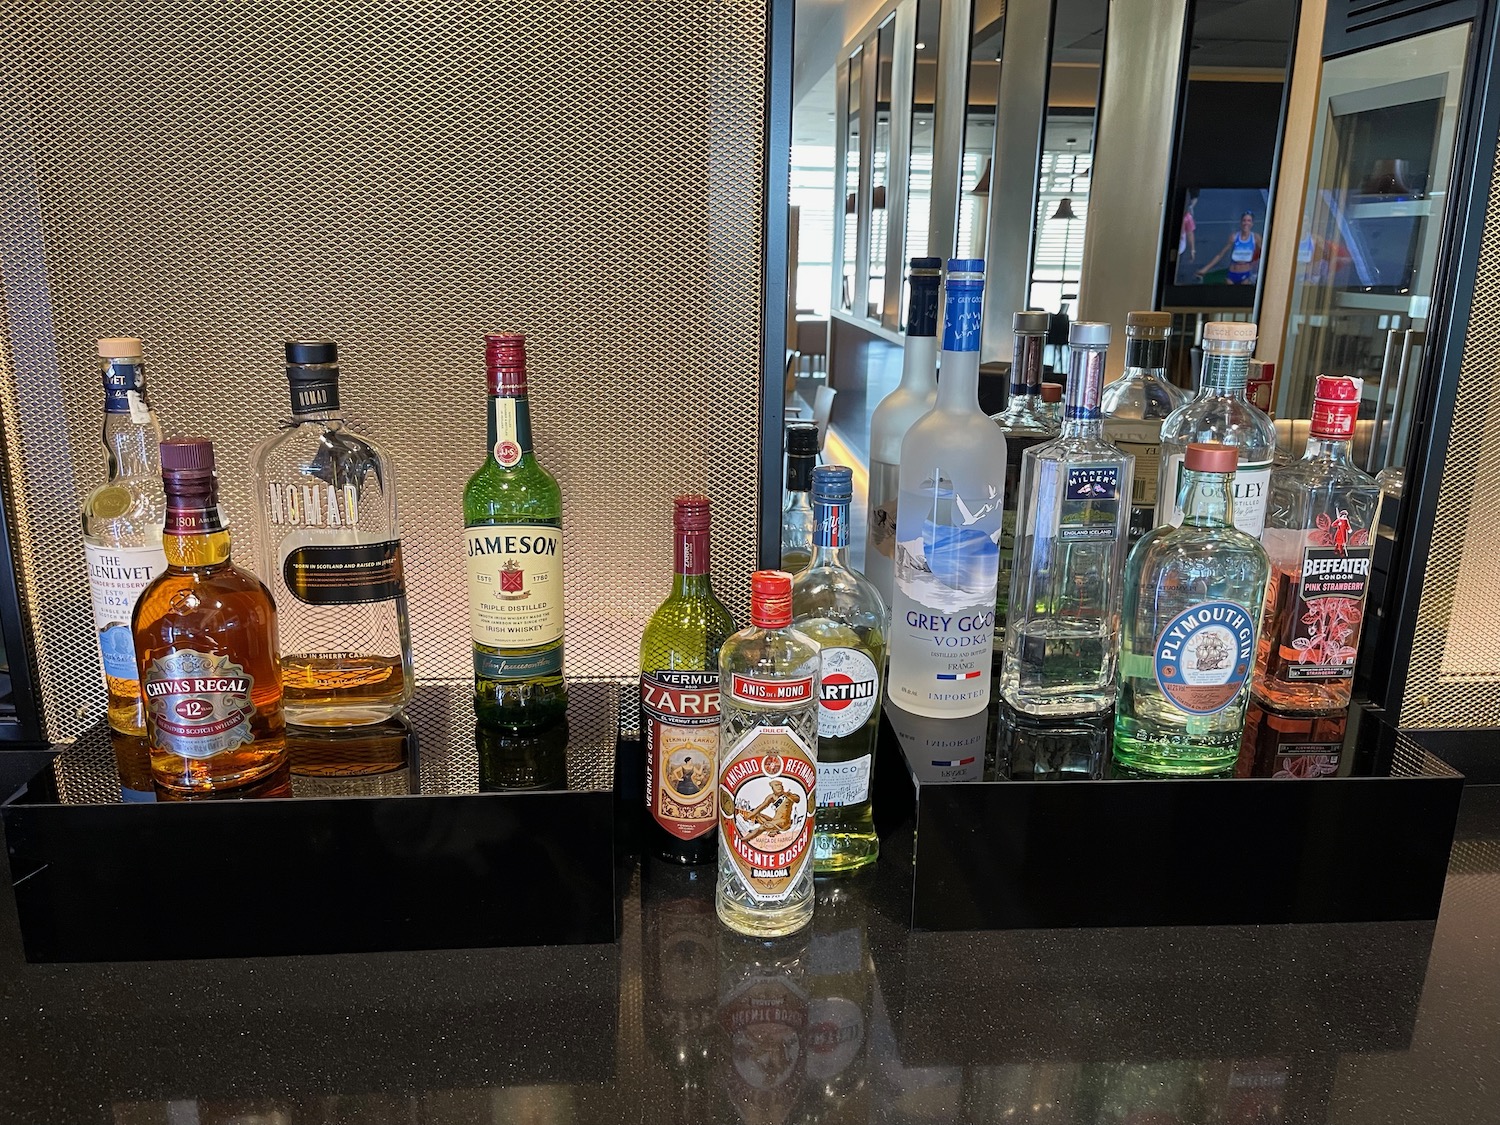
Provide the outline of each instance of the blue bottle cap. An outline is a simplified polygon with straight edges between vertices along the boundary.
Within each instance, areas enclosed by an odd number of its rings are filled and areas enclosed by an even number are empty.
[[[984,274],[984,259],[965,259],[953,258],[948,260],[947,269],[949,274],[960,273],[969,273]]]
[[[846,466],[832,465],[825,465],[814,468],[812,476],[812,488],[813,500],[829,504],[847,503],[852,500],[852,469]]]

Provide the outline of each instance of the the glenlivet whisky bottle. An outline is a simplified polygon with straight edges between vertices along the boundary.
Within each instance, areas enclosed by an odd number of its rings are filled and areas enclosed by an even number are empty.
[[[538,464],[532,445],[526,370],[525,337],[518,334],[491,334],[486,337],[487,376],[490,404],[488,427],[489,453],[483,466],[469,479],[464,496],[471,636],[473,644],[475,707],[479,720],[515,728],[544,725],[563,715],[567,704],[563,670],[563,585],[562,498],[557,480]]]
[[[657,857],[675,863],[707,863],[717,855],[717,811],[715,801],[720,725],[720,648],[735,629],[732,617],[713,592],[710,575],[710,502],[705,495],[682,495],[674,502],[675,572],[671,593],[652,615],[641,640],[640,719],[646,762],[647,834]]]
[[[165,513],[158,450],[162,430],[147,400],[141,340],[134,338],[106,338],[98,341],[98,354],[105,392],[105,416],[102,438],[107,455],[107,479],[89,494],[82,508],[82,527],[94,620],[105,675],[108,726],[116,732],[138,736],[144,734],[144,719],[130,621],[141,592],[167,568],[161,540]]]
[[[811,562],[793,581],[793,627],[820,645],[820,667],[817,816],[814,843],[814,869],[820,874],[854,870],[876,860],[879,851],[872,813],[871,786],[885,668],[885,640],[889,614],[874,585],[848,565],[849,507],[852,497],[852,470],[843,466],[821,466],[813,470],[813,503],[817,524]]]
[[[162,795],[173,799],[243,794],[286,772],[287,760],[275,606],[268,590],[254,575],[230,562],[230,535],[218,507],[213,444],[204,437],[168,440],[160,444],[166,511],[163,545],[168,567],[139,598],[133,617],[134,644],[145,704],[153,779]]]
[[[292,418],[252,453],[252,475],[258,523],[257,571],[272,593],[279,610],[285,714],[290,723],[312,726],[349,726],[378,723],[401,712],[413,689],[412,659],[393,463],[379,445],[349,428],[341,411],[337,343],[325,340],[286,342],[286,374],[290,388]]]

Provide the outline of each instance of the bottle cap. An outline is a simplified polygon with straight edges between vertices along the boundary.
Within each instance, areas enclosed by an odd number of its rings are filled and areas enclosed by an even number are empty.
[[[337,343],[331,340],[284,341],[285,371],[289,384],[292,412],[297,415],[339,410],[340,405],[338,389],[339,372]]]
[[[1171,327],[1171,314],[1159,311],[1137,310],[1128,312],[1126,318],[1127,328],[1134,327],[1150,329],[1167,329]]]
[[[751,577],[751,620],[753,625],[762,628],[781,628],[790,624],[792,615],[791,594],[792,577],[789,573],[778,570],[764,570],[754,572]]]
[[[1352,438],[1357,420],[1362,390],[1362,380],[1346,376],[1333,376],[1319,375],[1315,381],[1314,399],[1309,432],[1311,436],[1343,440]]]
[[[1203,340],[1210,341],[1254,342],[1257,338],[1258,329],[1255,322],[1233,321],[1224,321],[1211,321],[1203,328]]]
[[[909,266],[910,271],[913,276],[927,276],[936,277],[940,275],[942,266],[942,259],[937,257],[915,257],[910,259]]]
[[[812,497],[814,501],[829,504],[849,503],[852,499],[852,468],[839,465],[825,465],[814,468],[812,476]]]
[[[952,258],[947,261],[947,270],[949,274],[982,274],[984,270],[984,260],[979,258],[966,259]]]
[[[1071,324],[1069,331],[1069,344],[1076,346],[1107,346],[1110,342],[1111,331],[1109,323],[1077,321]]]
[[[133,337],[112,337],[97,339],[97,353],[100,358],[111,359],[140,359],[143,355],[142,339]]]
[[[299,365],[336,365],[338,361],[338,347],[335,341],[326,339],[311,340],[285,341],[285,361],[288,366]]]
[[[1187,446],[1184,462],[1186,468],[1191,471],[1221,474],[1231,474],[1236,471],[1238,463],[1238,451],[1236,447],[1219,443],[1192,443]]]
[[[811,456],[816,457],[819,452],[819,434],[817,425],[809,422],[795,422],[787,426],[787,454],[793,456]]]
[[[1060,384],[1044,381],[1041,385],[1041,398],[1044,403],[1057,403],[1062,401],[1064,388]]]
[[[213,441],[205,437],[191,436],[164,440],[160,444],[160,455],[163,472],[185,473],[211,471],[215,468]]]
[[[1049,314],[1044,311],[1036,310],[1028,310],[1015,313],[1013,317],[1013,331],[1018,334],[1036,334],[1045,335],[1048,330],[1050,318]]]
[[[527,394],[525,334],[496,332],[485,335],[487,376],[487,385],[490,394],[516,396]]]
[[[705,531],[710,528],[711,516],[711,505],[708,497],[700,494],[678,495],[674,500],[674,528],[678,531]]]

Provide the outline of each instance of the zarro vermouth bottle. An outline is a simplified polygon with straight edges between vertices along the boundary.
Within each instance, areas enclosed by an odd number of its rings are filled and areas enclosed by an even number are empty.
[[[146,713],[152,775],[161,795],[170,798],[240,795],[267,781],[287,764],[276,610],[267,588],[250,573],[231,563],[230,535],[219,509],[213,444],[205,438],[192,437],[163,441],[160,450],[167,515],[162,541],[168,568],[140,596],[133,617],[133,636]]]
[[[1382,492],[1376,480],[1353,465],[1350,450],[1361,397],[1361,381],[1347,376],[1318,376],[1307,447],[1301,459],[1276,468],[1270,478],[1266,527],[1261,539],[1273,566],[1251,692],[1275,709],[1295,711],[1324,711],[1348,707],[1372,567],[1374,529],[1378,526]]]

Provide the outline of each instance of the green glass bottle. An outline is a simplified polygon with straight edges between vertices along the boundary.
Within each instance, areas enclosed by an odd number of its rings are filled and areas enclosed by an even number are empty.
[[[562,503],[559,485],[537,462],[532,446],[525,364],[525,337],[517,334],[486,335],[487,376],[490,404],[488,431],[490,451],[483,466],[470,478],[464,493],[471,633],[475,676],[474,706],[480,721],[515,728],[543,726],[559,718],[566,709],[566,688],[563,676],[563,560],[561,530]]]
[[[710,574],[710,501],[703,495],[683,495],[674,500],[675,574],[671,593],[653,614],[642,637],[640,660],[641,726],[646,762],[647,833],[653,850],[660,859],[684,864],[708,862],[717,856],[717,811],[715,801],[719,737],[719,648],[737,630],[732,618],[713,592]]]

